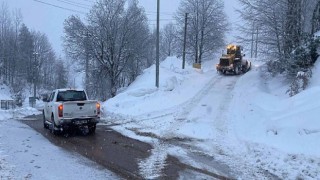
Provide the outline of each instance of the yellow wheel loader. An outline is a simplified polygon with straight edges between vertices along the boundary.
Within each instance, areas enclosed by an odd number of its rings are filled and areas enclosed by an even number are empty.
[[[236,75],[249,71],[251,67],[251,62],[247,60],[246,60],[242,58],[246,55],[242,54],[242,50],[241,46],[231,44],[227,46],[227,54],[223,54],[221,58],[220,59],[219,64],[216,64],[216,67],[217,71],[223,74],[230,73],[232,73]]]

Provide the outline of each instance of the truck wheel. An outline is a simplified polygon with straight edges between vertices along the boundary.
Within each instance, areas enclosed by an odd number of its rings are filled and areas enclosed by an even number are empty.
[[[93,126],[89,126],[89,134],[94,134],[96,129],[96,125],[91,125]]]
[[[58,133],[58,130],[54,129],[57,127],[54,121],[54,117],[52,114],[51,119],[52,123],[51,128],[51,133],[55,135],[59,134]]]
[[[45,129],[48,129],[49,127],[49,126],[46,122],[44,111],[43,112],[43,124]]]

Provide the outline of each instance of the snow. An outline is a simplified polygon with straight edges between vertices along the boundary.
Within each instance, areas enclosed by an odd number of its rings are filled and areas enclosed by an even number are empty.
[[[310,86],[309,84],[308,89],[311,88],[315,87],[319,87],[320,85],[320,80],[317,78],[315,78],[320,76],[320,61],[318,61],[320,60],[316,61],[312,74],[313,78],[310,81]]]
[[[289,97],[286,93],[288,86],[280,75],[272,78],[261,73],[264,67],[262,63],[252,59],[253,65],[252,70],[242,76],[222,76],[216,73],[214,67],[217,62],[212,61],[205,63],[202,70],[197,70],[188,65],[185,70],[181,69],[181,59],[170,57],[160,64],[160,89],[154,88],[155,74],[155,67],[153,66],[143,72],[133,84],[120,94],[104,103],[106,123],[115,124],[114,129],[132,137],[153,144],[155,151],[162,150],[160,155],[155,152],[153,156],[140,161],[148,164],[141,168],[141,173],[147,178],[155,178],[161,175],[150,172],[155,168],[147,169],[152,166],[154,157],[158,155],[162,161],[156,163],[165,166],[163,154],[178,156],[181,161],[190,163],[195,166],[215,171],[216,167],[197,162],[190,157],[190,152],[199,152],[215,159],[223,164],[227,164],[231,169],[236,169],[226,175],[237,178],[244,179],[255,177],[259,179],[268,178],[267,173],[260,173],[265,171],[282,179],[320,179],[320,159],[320,152],[317,148],[320,144],[320,122],[316,119],[320,108],[320,103],[315,100],[320,99],[320,84],[317,75],[320,71],[319,61],[317,63],[311,83],[307,90],[293,97]],[[180,142],[189,141],[187,150]],[[181,139],[173,143],[165,143],[166,140]],[[165,142],[160,143],[145,137],[146,136]]]
[[[242,121],[235,121],[235,125],[238,131],[238,134],[244,139],[255,142],[267,144],[280,150],[290,153],[320,156],[320,152],[316,149],[320,144],[316,139],[319,138],[320,123],[317,119],[318,110],[320,109],[320,102],[314,102],[313,99],[320,99],[320,87],[313,87],[291,98],[285,98],[283,99],[272,95],[263,90],[263,86],[256,77],[259,77],[259,71],[253,71],[242,78],[238,81],[235,94],[236,97],[246,97],[247,103],[235,102],[232,108],[237,111],[233,111],[234,117],[238,114],[242,114]],[[244,119],[248,123],[243,123]],[[237,106],[241,103],[241,106]],[[250,89],[247,88],[249,85]]]
[[[306,90],[292,97],[286,94],[288,85],[282,76],[270,77],[263,73],[264,64],[252,59],[252,70],[243,75],[238,76],[228,75],[224,76],[216,73],[215,68],[216,61],[204,62],[201,70],[195,69],[189,63],[183,71],[181,59],[171,57],[160,63],[160,88],[155,88],[155,66],[146,69],[131,85],[116,96],[103,103],[103,115],[106,124],[125,135],[149,143],[153,145],[151,156],[145,159],[137,159],[139,166],[139,172],[145,179],[156,179],[161,176],[161,171],[166,165],[166,158],[170,155],[177,157],[180,161],[193,167],[237,179],[271,179],[275,176],[281,179],[320,179],[320,151],[316,148],[320,147],[320,122],[317,118],[320,107],[320,82],[318,78],[320,74],[320,62],[316,63],[310,84]],[[51,178],[49,169],[56,167],[61,171],[58,162],[63,160],[78,168],[68,169],[66,173],[80,169],[88,164],[92,163],[85,159],[81,159],[54,146],[43,137],[24,125],[9,118],[14,114],[16,118],[38,112],[30,107],[14,111],[0,111],[0,163],[1,167],[0,176],[20,179],[32,174],[33,179],[42,179],[44,170]],[[114,178],[113,174],[100,168],[93,163],[90,167],[91,173],[79,171],[74,173],[74,179],[82,178],[106,179],[104,175]],[[180,173],[180,178],[191,177],[198,179],[211,179],[207,175],[187,170]],[[54,153],[55,161],[46,155]],[[63,172],[61,178],[67,178]]]
[[[1,91],[0,96],[0,100],[12,100],[12,98],[10,96],[10,90],[7,86],[1,85],[0,86],[0,93]]]

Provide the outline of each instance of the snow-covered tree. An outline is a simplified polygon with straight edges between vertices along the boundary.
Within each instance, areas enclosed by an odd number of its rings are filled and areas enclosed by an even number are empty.
[[[252,26],[259,27],[259,45],[262,53],[270,57],[271,60],[267,63],[269,71],[276,73],[285,73],[290,80],[294,79],[297,75],[298,72],[308,72],[318,57],[316,50],[319,45],[319,40],[313,36],[317,19],[317,13],[320,8],[316,6],[317,2],[314,0],[238,0],[242,6],[241,10],[239,11],[241,16],[245,21],[241,28],[244,42],[251,43]]]

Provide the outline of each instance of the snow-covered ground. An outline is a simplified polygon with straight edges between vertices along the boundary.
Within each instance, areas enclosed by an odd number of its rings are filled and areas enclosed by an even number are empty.
[[[155,66],[144,71],[131,86],[122,93],[104,103],[104,112],[107,124],[120,124],[112,127],[124,134],[153,144],[154,148],[153,156],[147,159],[141,160],[141,174],[147,178],[152,178],[156,177],[165,164],[165,160],[168,154],[179,157],[181,161],[191,164],[195,167],[205,169],[212,172],[219,172],[214,162],[218,162],[229,167],[220,169],[225,175],[233,178],[250,179],[256,179],[269,178],[273,175],[285,179],[320,179],[320,151],[316,148],[320,147],[320,121],[316,118],[320,108],[320,84],[316,74],[320,73],[320,67],[318,62],[310,87],[305,91],[291,98],[286,93],[287,85],[282,82],[282,77],[270,78],[262,74],[263,66],[253,60],[252,70],[242,76],[223,76],[216,73],[213,61],[203,64],[202,70],[196,70],[188,66],[185,70],[181,70],[181,60],[171,57],[160,64],[160,89],[154,88],[155,75]],[[200,155],[207,157],[205,162],[200,162]]]
[[[44,137],[40,134],[36,132],[28,126],[16,120],[29,115],[41,113],[37,109],[25,107],[13,110],[0,110],[0,180],[14,179],[70,179],[74,180],[83,179],[119,179],[116,175],[93,162],[85,158],[81,158],[81,155],[76,154],[72,154],[58,147],[51,143]],[[0,99],[10,99],[10,93],[7,87],[2,86],[0,93]]]
[[[141,175],[148,179],[159,177],[162,169],[166,166],[165,161],[168,155],[176,156],[183,162],[196,168],[238,179],[270,179],[273,175],[283,179],[320,179],[320,151],[316,148],[320,147],[320,121],[316,118],[320,108],[320,82],[317,78],[320,74],[320,61],[316,64],[310,86],[303,92],[293,97],[286,95],[287,85],[282,82],[282,77],[270,78],[262,73],[263,67],[260,63],[253,60],[252,70],[241,76],[223,76],[216,73],[214,60],[203,64],[202,70],[197,70],[188,65],[185,70],[181,69],[181,60],[171,57],[160,64],[160,89],[155,88],[155,66],[150,67],[129,87],[120,94],[104,103],[103,108],[105,123],[112,124],[114,129],[130,137],[145,141],[153,145],[152,155],[146,159],[138,159]],[[62,179],[66,179],[68,172],[75,171],[71,178],[114,179],[115,175],[84,158],[80,159],[75,155],[67,152],[53,145],[46,139],[23,124],[10,119],[14,113],[15,118],[29,114],[38,113],[35,109],[25,108],[13,112],[0,110],[0,179],[56,179],[50,172],[54,168],[60,172]],[[210,176],[194,174],[188,171],[180,173],[181,178],[196,179],[210,179]],[[60,165],[61,160],[76,168],[65,169]],[[2,89],[0,99],[5,93],[9,97],[9,92]]]

